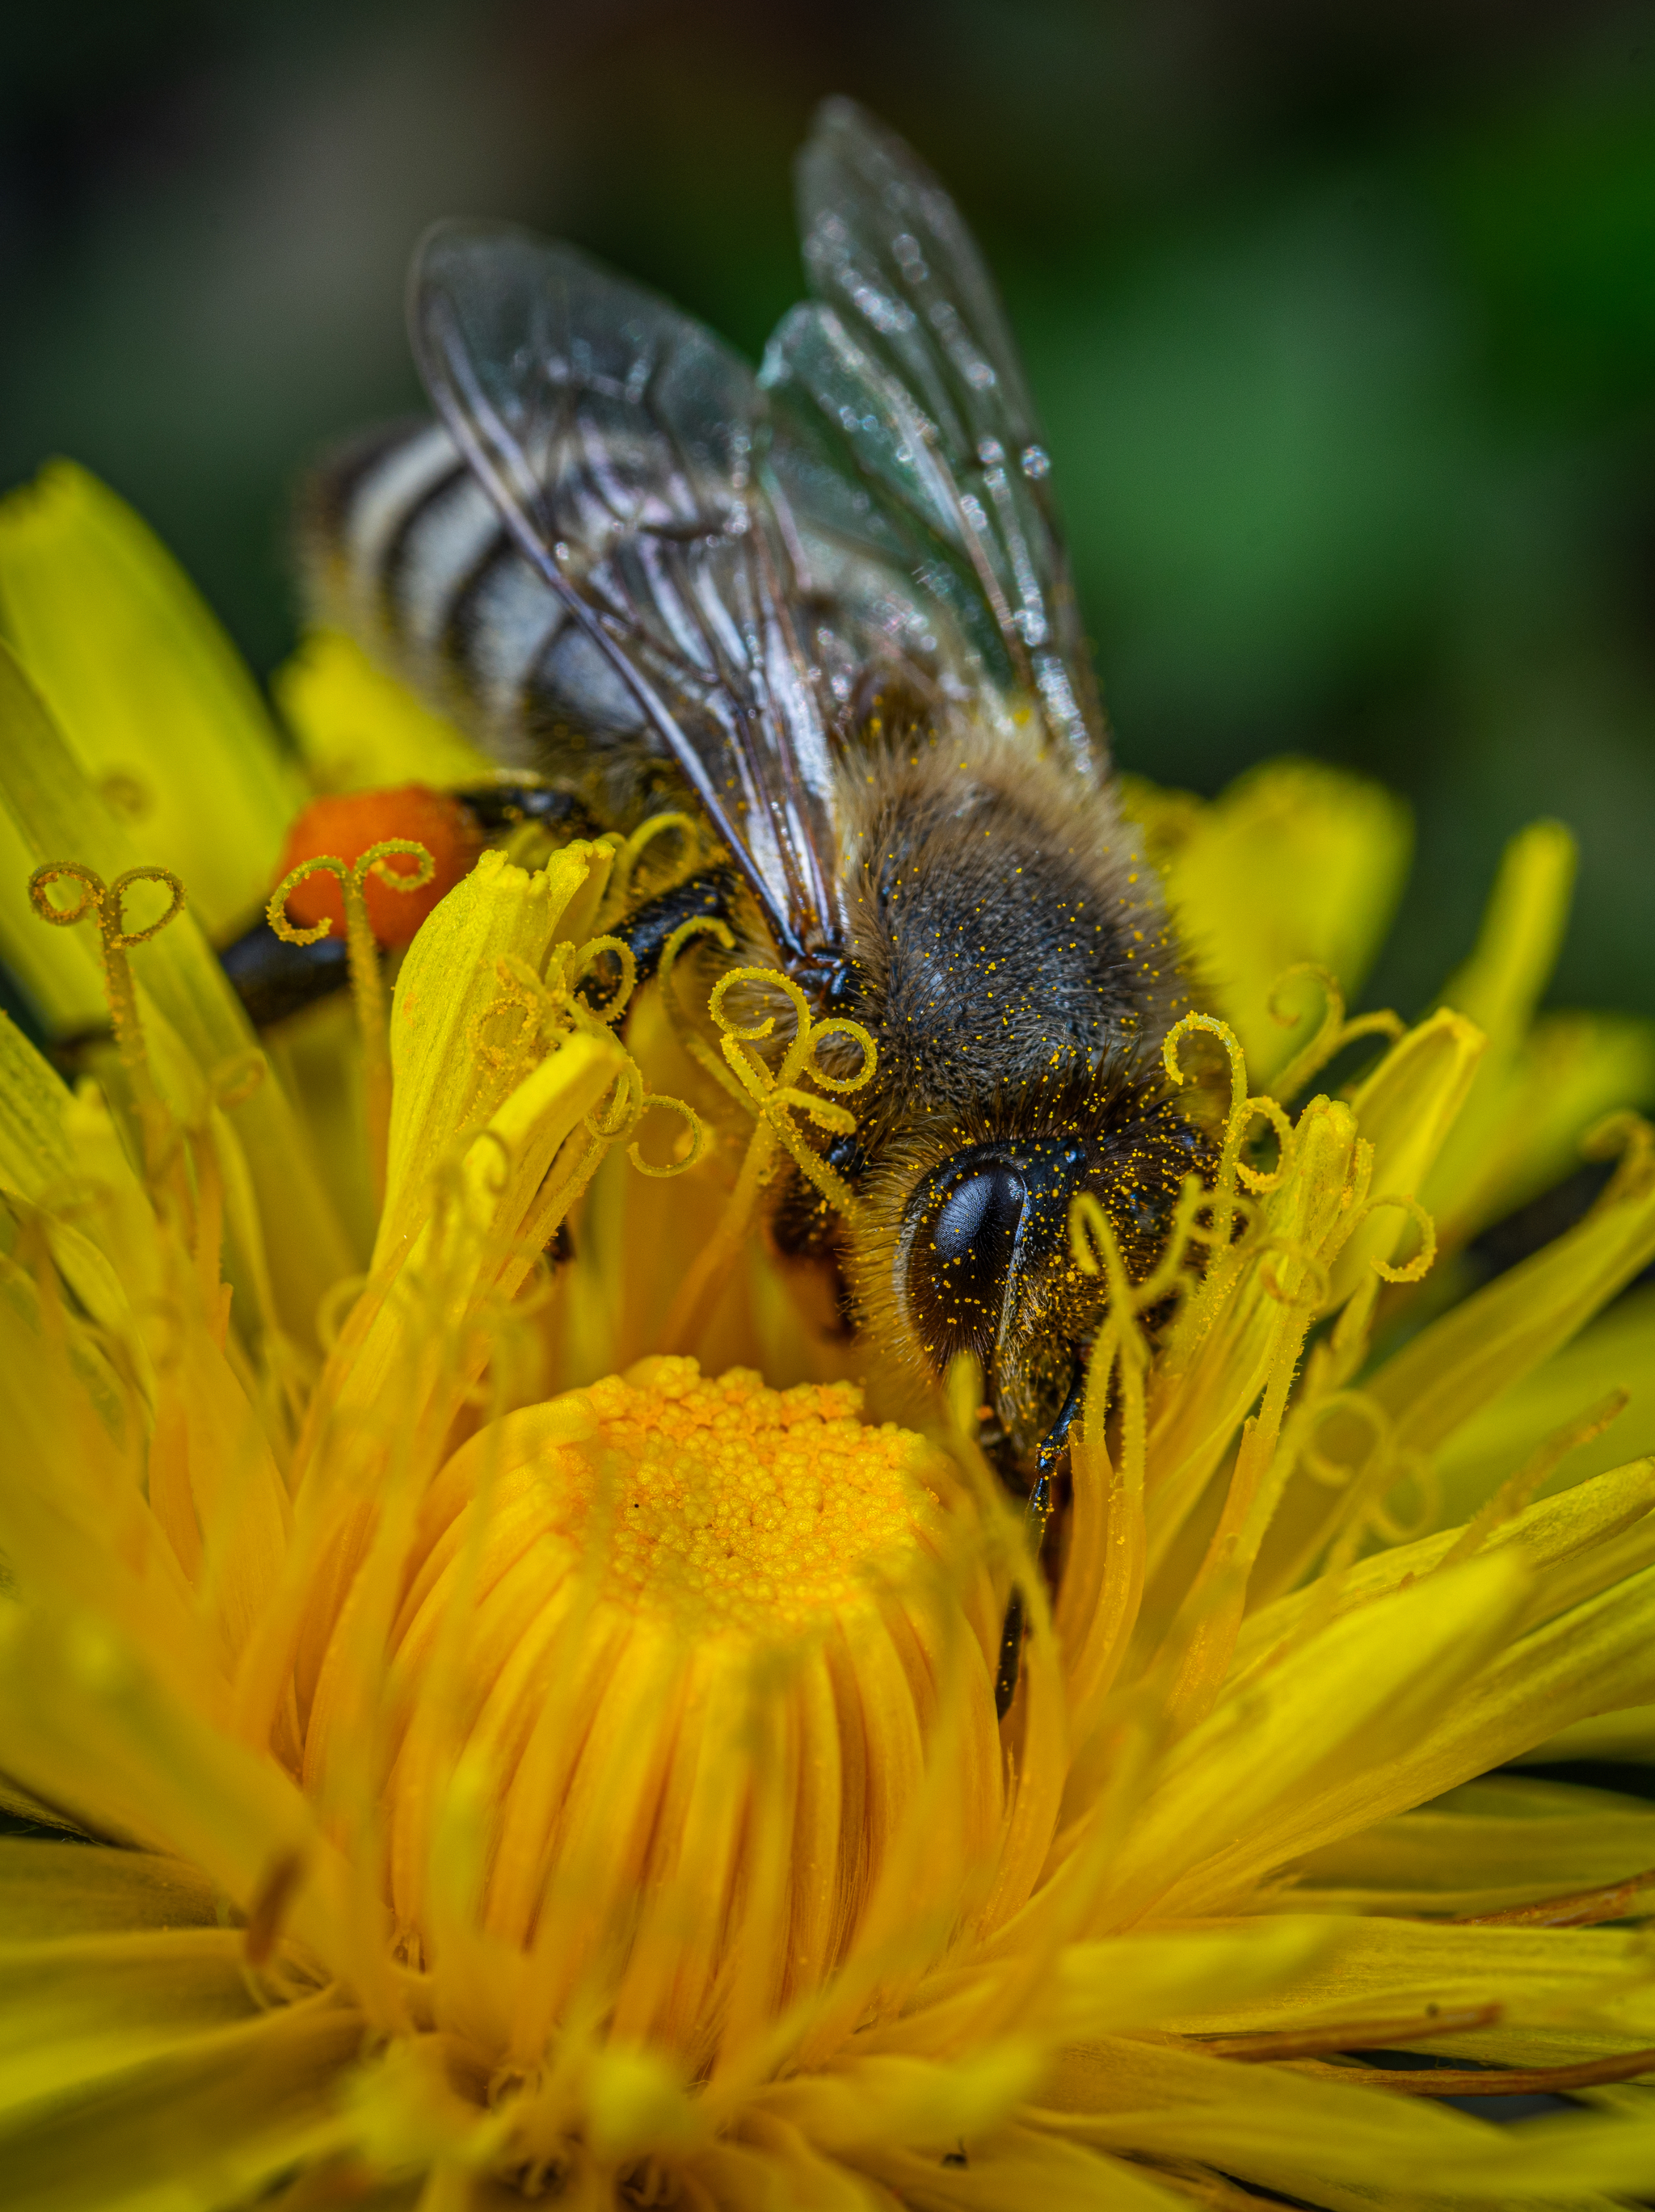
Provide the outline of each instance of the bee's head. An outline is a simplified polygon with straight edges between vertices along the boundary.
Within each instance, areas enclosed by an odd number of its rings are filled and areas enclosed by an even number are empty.
[[[1019,1490],[1031,1483],[1041,1445],[1053,1430],[1104,1313],[1105,1279],[1077,1263],[1069,1231],[1074,1200],[1089,1192],[1104,1208],[1135,1280],[1148,1274],[1165,1244],[1183,1176],[1202,1164],[1207,1146],[1199,1133],[1171,1104],[1143,1098],[1097,1126],[1050,1127],[1043,1133],[987,1134],[951,1151],[917,1179],[909,1194],[893,1258],[891,1293],[906,1331],[939,1375],[964,1351],[980,1361],[1000,1442],[996,1452],[1004,1475]]]

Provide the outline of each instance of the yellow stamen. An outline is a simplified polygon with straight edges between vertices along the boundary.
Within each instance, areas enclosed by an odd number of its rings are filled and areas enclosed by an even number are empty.
[[[1309,977],[1319,985],[1323,1001],[1322,1017],[1313,1035],[1272,1081],[1273,1096],[1284,1103],[1291,1101],[1307,1082],[1348,1044],[1367,1036],[1382,1036],[1394,1042],[1404,1035],[1406,1025],[1395,1012],[1383,1011],[1346,1020],[1344,996],[1336,977],[1326,967],[1310,962],[1296,963],[1284,970],[1273,985],[1267,1003],[1270,1018],[1285,1026],[1296,1026],[1303,1018],[1289,1012],[1283,1000],[1286,987],[1299,977]]]
[[[172,871],[154,865],[128,868],[106,885],[95,871],[77,861],[47,863],[30,876],[29,896],[38,915],[55,927],[72,927],[88,916],[95,916],[104,986],[119,1051],[137,1111],[147,1172],[158,1179],[165,1143],[164,1115],[149,1070],[128,951],[153,938],[182,912],[186,902],[184,884]],[[172,894],[166,909],[150,923],[136,930],[125,927],[125,902],[130,887],[143,881],[165,884]],[[66,878],[82,885],[81,897],[72,908],[60,909],[51,900],[52,886]]]
[[[1214,1200],[1227,1200],[1238,1179],[1250,1191],[1259,1192],[1277,1188],[1287,1174],[1295,1133],[1285,1110],[1271,1097],[1249,1095],[1244,1061],[1238,1042],[1227,1025],[1213,1016],[1191,1012],[1171,1026],[1162,1043],[1162,1062],[1171,1082],[1179,1086],[1190,1079],[1178,1058],[1178,1047],[1189,1036],[1202,1031],[1217,1036],[1228,1058],[1231,1078],[1231,1103],[1214,1186]],[[1240,1162],[1239,1154],[1253,1120],[1269,1119],[1277,1133],[1281,1148],[1276,1170],[1266,1173]]]
[[[835,1094],[855,1093],[871,1082],[877,1065],[877,1045],[865,1026],[848,1018],[814,1019],[802,988],[776,970],[737,966],[720,977],[708,1000],[709,1013],[721,1033],[722,1068],[703,1040],[685,1028],[683,1041],[700,1065],[757,1120],[733,1191],[715,1231],[680,1285],[664,1327],[666,1342],[677,1349],[707,1309],[748,1236],[763,1190],[780,1169],[784,1151],[806,1181],[848,1221],[856,1217],[855,1195],[828,1162],[805,1140],[793,1116],[799,1115],[835,1136],[854,1133],[857,1118],[850,1109],[799,1087],[806,1079]],[[770,1038],[776,1026],[774,1015],[744,1027],[723,1011],[727,991],[739,983],[758,983],[782,992],[792,1004],[797,1027],[778,1068],[773,1072],[751,1048]],[[818,1056],[822,1044],[841,1036],[855,1043],[861,1054],[860,1067],[847,1078],[823,1067]],[[697,919],[673,933],[662,962],[662,988],[671,1006],[672,963],[692,932],[708,925]],[[710,925],[727,945],[730,933],[720,923]]]
[[[1387,1193],[1369,1200],[1358,1215],[1354,1227],[1359,1227],[1378,1212],[1393,1208],[1406,1212],[1421,1232],[1419,1247],[1412,1259],[1397,1266],[1375,1255],[1370,1263],[1376,1276],[1386,1284],[1409,1285],[1421,1281],[1434,1264],[1437,1252],[1437,1235],[1434,1219],[1415,1197]]]
[[[391,1106],[391,1066],[386,1035],[386,1004],[378,948],[366,907],[366,884],[374,876],[398,892],[411,893],[429,884],[435,872],[435,857],[426,847],[412,840],[394,837],[374,843],[350,865],[332,854],[314,856],[290,871],[271,896],[266,908],[269,924],[277,936],[299,946],[316,943],[330,934],[332,921],[326,915],[312,927],[298,927],[287,918],[286,902],[292,891],[310,874],[329,872],[339,881],[344,908],[350,980],[362,1038],[370,1164],[376,1203],[383,1203]],[[416,865],[410,870],[392,869],[389,860],[398,854],[412,856]]]
[[[648,818],[618,848],[611,876],[605,886],[602,910],[606,918],[615,919],[624,914],[630,902],[633,874],[647,848],[663,834],[677,831],[684,842],[680,862],[673,866],[668,882],[692,872],[698,864],[702,829],[695,817],[681,811],[668,811]],[[666,888],[657,878],[657,888]]]

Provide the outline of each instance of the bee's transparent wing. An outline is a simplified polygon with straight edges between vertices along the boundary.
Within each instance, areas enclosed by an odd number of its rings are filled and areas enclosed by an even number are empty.
[[[761,378],[777,410],[778,433],[772,466],[806,535],[814,525],[841,546],[855,524],[831,482],[836,474],[860,487],[868,558],[903,564],[910,598],[936,602],[994,686],[1037,704],[1051,735],[1087,774],[1106,763],[1107,739],[1062,539],[1046,484],[1049,467],[1016,354],[987,270],[952,201],[906,146],[848,100],[827,102],[799,164],[799,193],[804,252],[817,301],[792,310],[772,338]]]
[[[760,404],[750,370],[703,326],[567,247],[502,227],[442,225],[426,236],[412,270],[410,315],[417,362],[432,398],[526,554],[636,697],[761,902],[784,953],[841,941],[829,742],[824,714],[788,605],[788,556],[774,513],[753,478],[755,417]]]

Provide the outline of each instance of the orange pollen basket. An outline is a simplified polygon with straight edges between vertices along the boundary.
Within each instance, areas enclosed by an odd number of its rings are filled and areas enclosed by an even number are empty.
[[[293,869],[318,856],[333,855],[350,866],[374,844],[396,837],[415,841],[431,853],[435,866],[429,884],[411,892],[400,892],[370,875],[365,887],[367,912],[375,939],[383,947],[405,946],[441,900],[468,873],[483,849],[484,839],[474,817],[460,799],[423,785],[412,783],[398,787],[319,798],[304,808],[289,829],[273,879],[279,882]],[[293,888],[285,903],[290,921],[300,927],[313,927],[326,918],[342,934],[345,919],[339,883],[331,872],[317,872]]]

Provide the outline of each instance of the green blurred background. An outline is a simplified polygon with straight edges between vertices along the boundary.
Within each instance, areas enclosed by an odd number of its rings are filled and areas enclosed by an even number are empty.
[[[668,291],[754,353],[799,288],[788,165],[819,96],[849,90],[907,134],[958,193],[1006,292],[1045,421],[1123,763],[1209,793],[1257,757],[1301,750],[1372,769],[1413,799],[1421,833],[1413,891],[1375,993],[1415,1007],[1466,945],[1502,839],[1536,813],[1561,815],[1581,837],[1583,879],[1556,1000],[1655,1006],[1655,14],[1582,0],[1399,0],[1342,9],[1311,0],[849,0],[831,8],[769,0],[119,0],[58,7],[10,2],[0,27],[0,481],[20,480],[54,451],[75,454],[137,505],[173,545],[261,671],[292,641],[284,507],[307,453],[342,429],[417,402],[399,316],[403,266],[420,228],[441,213],[508,215],[570,236]]]

